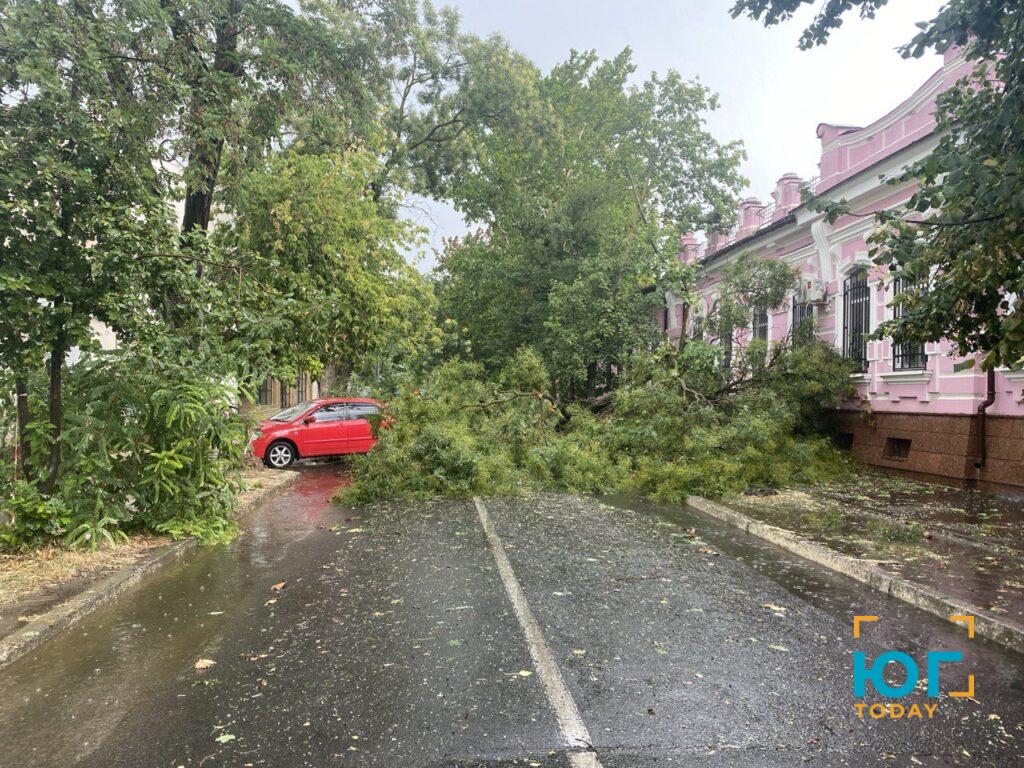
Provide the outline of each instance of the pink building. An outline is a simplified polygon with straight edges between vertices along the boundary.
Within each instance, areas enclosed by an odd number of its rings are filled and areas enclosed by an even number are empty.
[[[889,305],[899,286],[869,260],[865,239],[876,224],[870,213],[908,199],[913,186],[894,187],[879,180],[897,176],[906,165],[929,154],[938,143],[933,114],[936,96],[969,72],[969,65],[954,51],[945,56],[944,66],[898,107],[865,127],[820,124],[816,133],[821,142],[820,177],[812,183],[816,193],[849,200],[853,214],[831,223],[800,204],[801,180],[794,174],[782,175],[768,205],[752,198],[742,202],[736,230],[729,236],[713,235],[705,246],[685,237],[680,259],[702,263],[701,303],[691,315],[706,314],[713,303],[721,269],[742,253],[787,261],[803,275],[802,284],[785,305],[754,322],[754,328],[736,334],[737,345],[754,334],[770,340],[784,339],[801,317],[813,317],[818,336],[857,362],[860,372],[854,375],[857,393],[840,414],[840,437],[858,458],[873,465],[930,477],[1005,489],[1024,490],[1024,371],[999,370],[991,377],[977,369],[954,371],[959,360],[946,342],[902,346],[865,338],[894,311]],[[664,324],[670,336],[680,336],[683,306],[670,296]]]

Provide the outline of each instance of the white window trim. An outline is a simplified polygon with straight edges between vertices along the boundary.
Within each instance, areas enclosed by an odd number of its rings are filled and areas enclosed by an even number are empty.
[[[844,343],[845,299],[844,285],[847,278],[854,271],[861,268],[871,269],[873,265],[866,252],[858,252],[853,261],[839,269],[837,273],[837,286],[835,297],[834,346],[840,353],[845,355]],[[875,292],[874,287],[878,285],[878,281],[873,282],[869,279],[868,284],[871,289],[869,293],[868,327],[871,334],[876,330],[878,324],[875,318]]]
[[[928,345],[924,343],[925,363],[925,368],[892,370],[890,374],[881,374],[884,381],[913,381],[921,383],[930,383],[932,378],[932,372],[929,367],[930,359],[936,353],[928,351]],[[883,301],[885,301],[885,313],[886,319],[891,320],[895,319],[895,307],[890,305],[896,296],[895,291],[895,278],[888,272],[885,276]],[[889,348],[889,359],[890,365],[895,365],[895,345],[891,337],[886,337],[885,341]],[[912,374],[917,374],[918,378],[914,378]],[[898,374],[908,374],[905,376],[898,376]]]

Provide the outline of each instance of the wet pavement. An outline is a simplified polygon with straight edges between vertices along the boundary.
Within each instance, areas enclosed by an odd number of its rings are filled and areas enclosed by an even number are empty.
[[[1021,765],[1024,754],[1024,658],[979,639],[968,641],[965,631],[810,564],[690,510],[622,499],[596,500],[554,495],[485,502],[491,522],[560,677],[594,748],[570,755],[546,678],[511,601],[472,500],[391,505],[353,511],[328,503],[338,479],[335,469],[310,467],[299,485],[259,508],[245,522],[247,533],[227,547],[202,549],[0,673],[0,766],[190,766],[357,766],[395,768],[603,765],[607,768],[662,766]],[[974,699],[940,697],[934,720],[858,720],[854,708],[851,653],[862,649],[871,658],[890,648],[908,651],[922,662],[928,650],[963,650],[967,664],[943,667],[942,691],[962,690],[969,672],[977,679]],[[858,640],[851,638],[853,614],[879,615]],[[931,703],[919,690],[902,703]],[[217,663],[200,672],[193,667],[200,658]]]

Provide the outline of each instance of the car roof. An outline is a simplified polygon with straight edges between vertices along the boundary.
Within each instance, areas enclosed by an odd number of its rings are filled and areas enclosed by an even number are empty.
[[[321,405],[341,403],[357,403],[364,404],[381,405],[380,402],[370,398],[348,397],[334,397],[330,398],[322,398],[311,401],[316,405]]]

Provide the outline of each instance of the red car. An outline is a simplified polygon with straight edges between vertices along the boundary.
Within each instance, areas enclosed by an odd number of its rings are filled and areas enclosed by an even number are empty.
[[[252,452],[269,467],[275,469],[284,469],[299,458],[322,457],[368,453],[376,443],[371,427],[371,419],[377,418],[383,408],[379,402],[363,398],[328,398],[302,403],[284,410],[261,423],[251,441]]]

